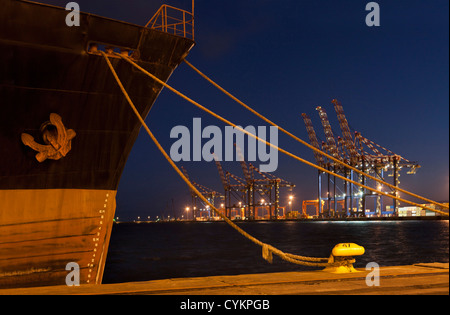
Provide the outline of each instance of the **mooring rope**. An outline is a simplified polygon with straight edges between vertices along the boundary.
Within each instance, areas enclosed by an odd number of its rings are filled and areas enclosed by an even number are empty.
[[[107,55],[102,50],[101,52],[107,63],[109,68],[128,103],[140,122],[159,150],[170,164],[173,168],[189,187],[193,191],[208,205],[213,209],[215,213],[236,230],[245,237],[254,243],[262,247],[262,255],[264,259],[271,263],[272,263],[272,253],[278,256],[282,259],[289,262],[300,265],[316,267],[322,267],[346,265],[353,262],[353,259],[339,262],[328,263],[329,258],[320,258],[303,256],[286,253],[276,248],[257,239],[242,229],[224,215],[197,190],[197,189],[183,173],[173,161],[155,137],[136,108],[120,80]]]
[[[278,127],[278,129],[290,137],[318,153],[334,161],[335,162],[344,166],[347,168],[389,187],[390,188],[402,192],[411,196],[422,200],[448,209],[450,207],[445,205],[421,196],[405,190],[401,188],[388,183],[383,180],[379,179],[368,174],[326,153],[304,141],[275,123],[246,104],[230,93],[193,65],[184,58],[184,62],[202,77],[226,95],[249,111],[269,124]]]
[[[155,76],[140,66],[129,58],[125,56],[115,53],[116,56],[120,57],[160,84],[187,101],[218,119],[253,138],[301,162],[343,180],[381,195],[425,209],[438,213],[448,217],[448,213],[423,205],[380,191],[347,178],[308,161],[281,148],[265,140],[260,138],[237,125],[231,122],[203,106],[172,87]],[[356,169],[359,173],[368,175]],[[387,185],[384,181],[380,182]],[[323,155],[325,153],[319,150]],[[380,181],[380,180],[375,178],[375,180]],[[433,202],[435,204],[439,203]],[[273,125],[278,127],[277,125]],[[448,207],[444,205],[444,207]]]

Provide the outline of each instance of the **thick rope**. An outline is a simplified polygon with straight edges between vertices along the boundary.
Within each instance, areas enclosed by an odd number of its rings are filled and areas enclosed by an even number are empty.
[[[329,258],[318,258],[302,256],[284,253],[284,252],[268,244],[264,243],[247,233],[215,208],[215,206],[206,199],[189,180],[177,166],[157,140],[141,116],[125,89],[113,67],[106,54],[101,51],[101,53],[105,59],[115,79],[128,103],[142,125],[157,147],[178,174],[185,182],[189,187],[193,191],[207,204],[213,209],[215,213],[219,216],[232,227],[245,237],[254,243],[262,247],[262,254],[264,259],[271,263],[272,261],[272,253],[275,254],[284,260],[293,263],[301,265],[317,267],[334,266],[335,264],[326,262]]]
[[[265,144],[272,147],[281,152],[301,162],[317,169],[358,186],[381,195],[403,202],[447,216],[449,215],[448,213],[425,206],[381,191],[379,191],[373,188],[347,178],[299,157],[283,149],[278,147],[267,141],[258,137],[224,118],[196,102],[164,82],[137,64],[129,58],[119,54],[115,54],[128,62],[148,76],[171,91],[187,101],[225,123]],[[365,174],[358,170],[359,173]],[[383,180],[381,183],[386,184]],[[381,180],[374,178],[378,181]],[[325,153],[319,150],[320,152]]]
[[[426,198],[410,192],[403,189],[395,186],[364,172],[320,150],[294,135],[288,131],[273,122],[237,98],[227,91],[198,69],[190,63],[184,58],[184,62],[202,77],[222,92],[242,106],[249,111],[269,124],[278,127],[278,129],[290,137],[299,142],[318,153],[356,172],[391,188],[399,191],[414,197],[422,200],[448,209],[450,207],[445,205]]]

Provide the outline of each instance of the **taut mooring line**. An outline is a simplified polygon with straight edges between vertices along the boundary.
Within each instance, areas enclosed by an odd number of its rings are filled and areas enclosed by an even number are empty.
[[[104,57],[116,81],[130,106],[140,122],[157,147],[173,168],[189,187],[207,204],[227,223],[241,234],[254,243],[262,247],[262,255],[264,259],[271,263],[272,261],[272,253],[277,255],[282,259],[295,264],[316,267],[336,266],[347,265],[355,260],[351,259],[335,262],[328,262],[330,258],[321,258],[302,256],[286,253],[268,244],[264,243],[247,233],[215,208],[215,206],[206,199],[197,189],[176,165],[155,137],[136,108],[120,80],[106,54],[102,50],[101,52],[102,56]]]

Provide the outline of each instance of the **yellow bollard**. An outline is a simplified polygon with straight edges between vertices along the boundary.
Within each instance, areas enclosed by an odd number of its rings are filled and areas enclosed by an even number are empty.
[[[334,266],[326,267],[323,271],[334,273],[346,273],[359,272],[352,266],[355,261],[354,256],[358,256],[363,255],[365,251],[364,247],[358,245],[354,243],[341,243],[336,245],[333,249],[328,262],[330,264],[335,264]]]

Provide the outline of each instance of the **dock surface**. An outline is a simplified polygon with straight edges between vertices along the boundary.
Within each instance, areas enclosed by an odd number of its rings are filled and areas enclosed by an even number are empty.
[[[30,288],[0,290],[0,295],[135,295],[232,295],[365,295],[449,295],[449,263],[428,263],[404,266],[379,267],[379,286],[367,286],[365,277],[371,272],[364,269],[357,269],[361,272],[342,274],[335,274],[322,271],[311,271],[253,274],[188,278],[179,278],[114,284],[92,285],[83,285],[76,287],[61,286]]]

